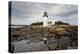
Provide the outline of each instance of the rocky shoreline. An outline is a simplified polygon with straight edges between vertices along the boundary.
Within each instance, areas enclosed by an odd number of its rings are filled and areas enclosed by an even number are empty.
[[[11,42],[17,42],[23,40],[30,40],[31,44],[33,42],[39,42],[43,41],[43,38],[47,38],[47,44],[46,45],[48,46],[45,46],[49,49],[47,50],[57,50],[70,49],[77,49],[78,47],[78,26],[70,25],[56,25],[54,26],[47,27],[37,26],[28,26],[30,27],[26,26],[28,27],[24,26],[26,27],[16,28],[11,28]]]

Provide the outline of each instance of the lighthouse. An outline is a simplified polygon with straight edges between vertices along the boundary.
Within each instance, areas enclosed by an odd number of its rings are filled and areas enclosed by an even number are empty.
[[[43,27],[49,26],[48,25],[48,16],[46,11],[45,10],[43,17]]]

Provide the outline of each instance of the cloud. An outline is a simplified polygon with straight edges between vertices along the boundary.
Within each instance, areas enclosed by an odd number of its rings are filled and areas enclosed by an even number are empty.
[[[42,21],[43,12],[46,10],[48,13],[48,15],[50,20],[56,20],[54,21],[58,20],[67,21],[67,19],[69,23],[74,24],[79,24],[77,23],[78,19],[78,15],[77,17],[78,13],[78,6],[76,5],[65,4],[61,4],[47,3],[41,3],[29,2],[25,2],[13,1],[12,4],[12,16],[13,20],[12,18],[12,24],[28,24],[28,25],[32,23],[33,22]],[[72,22],[75,21],[76,21],[76,23]]]

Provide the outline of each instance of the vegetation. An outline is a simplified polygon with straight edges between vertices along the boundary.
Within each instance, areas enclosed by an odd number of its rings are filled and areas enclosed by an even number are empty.
[[[71,24],[67,23],[61,21],[57,21],[56,20],[55,25],[69,25]],[[35,22],[37,23],[33,23],[30,25],[43,25],[43,22]],[[51,21],[47,23],[51,25],[53,23]]]
[[[35,22],[37,23],[33,23],[30,25],[43,25],[43,22]]]
[[[56,23],[55,21],[55,25],[71,25],[69,23],[65,23],[61,21],[57,21]]]

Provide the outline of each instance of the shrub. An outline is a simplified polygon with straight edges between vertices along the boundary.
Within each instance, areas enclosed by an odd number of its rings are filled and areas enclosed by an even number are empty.
[[[35,22],[37,23],[33,23],[30,25],[43,25],[43,22]]]
[[[69,23],[65,23],[61,21],[57,21],[56,23],[55,21],[55,25],[71,25]]]

